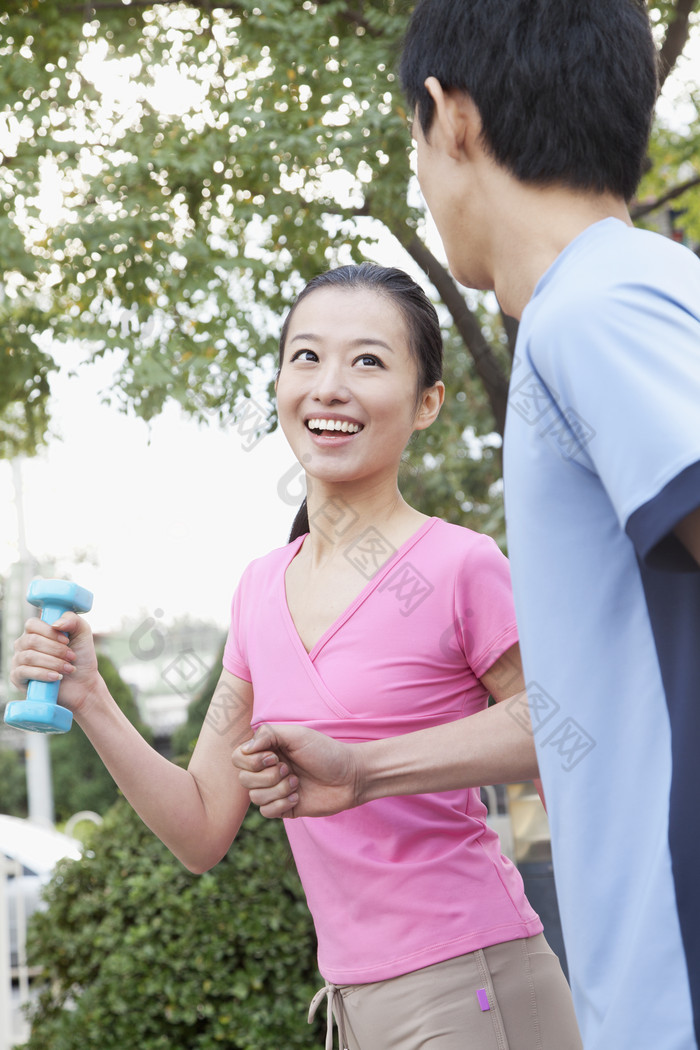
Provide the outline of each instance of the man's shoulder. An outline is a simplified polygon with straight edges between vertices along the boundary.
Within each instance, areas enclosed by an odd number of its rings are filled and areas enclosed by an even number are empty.
[[[623,289],[641,285],[648,288],[672,288],[676,275],[688,276],[693,281],[700,281],[700,260],[690,249],[657,232],[628,225],[618,220],[606,220],[589,227],[566,247],[552,267],[552,279],[549,284],[552,295],[575,291],[572,282],[576,283],[579,293],[604,294],[611,289]],[[548,282],[543,282],[543,291],[547,290]]]
[[[587,339],[589,332],[626,324],[625,317],[632,313],[639,317],[646,314],[650,325],[664,321],[678,309],[697,314],[700,300],[700,259],[687,248],[660,234],[608,220],[591,227],[567,246],[540,282],[523,315],[523,329],[537,334],[538,340],[547,339],[548,332],[559,341],[565,330],[574,341]]]

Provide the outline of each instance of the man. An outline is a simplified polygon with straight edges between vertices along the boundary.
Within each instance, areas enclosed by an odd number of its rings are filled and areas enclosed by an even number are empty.
[[[532,725],[550,821],[555,871],[572,988],[586,1050],[698,1050],[700,1042],[700,844],[695,811],[700,789],[700,263],[683,247],[632,226],[627,209],[642,170],[656,93],[655,50],[643,4],[634,0],[423,0],[414,10],[404,47],[400,76],[412,107],[420,186],[443,239],[451,271],[465,286],[495,290],[503,310],[520,320],[503,452],[509,552]],[[393,740],[346,746],[299,727],[262,727],[236,762],[249,771],[240,775],[267,816],[320,815],[383,795],[449,788],[498,767],[498,755],[489,766],[487,722],[469,719]]]

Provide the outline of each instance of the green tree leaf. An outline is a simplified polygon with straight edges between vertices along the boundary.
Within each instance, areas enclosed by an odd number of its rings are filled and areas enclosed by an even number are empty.
[[[406,113],[394,69],[410,4],[401,0],[272,0],[258,6],[244,2],[123,4],[94,0],[86,7],[66,0],[8,0],[0,16],[0,238],[2,242],[6,359],[16,358],[0,391],[0,456],[35,448],[48,433],[48,380],[62,340],[79,339],[96,355],[115,351],[122,363],[111,397],[148,420],[173,399],[194,415],[228,422],[261,369],[271,381],[280,318],[301,285],[320,270],[394,246],[396,264],[415,266],[444,310],[450,399],[430,435],[408,451],[405,492],[426,511],[499,530],[498,452],[491,434],[502,434],[516,325],[501,316],[493,297],[465,292],[426,245],[425,216],[411,177]],[[682,128],[660,112],[650,151],[650,165],[632,210],[640,222],[664,228],[692,244],[700,243],[699,95],[691,87],[684,92]],[[696,32],[697,0],[649,3],[662,58],[665,95],[678,91],[673,72]],[[26,372],[9,381],[21,357],[26,357]]]

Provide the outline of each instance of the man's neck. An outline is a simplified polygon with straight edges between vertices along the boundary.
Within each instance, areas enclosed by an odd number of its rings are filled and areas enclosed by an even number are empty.
[[[534,187],[510,180],[510,192],[502,205],[500,222],[494,237],[492,257],[494,288],[501,307],[509,315],[519,320],[539,280],[565,248],[588,227],[606,218],[614,217],[628,225],[632,224],[626,204],[622,199],[609,194],[595,194],[579,192],[563,187]]]

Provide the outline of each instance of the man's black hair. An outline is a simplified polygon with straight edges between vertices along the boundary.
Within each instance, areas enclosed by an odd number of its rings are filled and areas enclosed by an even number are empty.
[[[455,89],[469,94],[481,114],[483,143],[495,160],[523,182],[566,185],[572,188],[613,193],[630,200],[642,173],[657,90],[657,57],[646,10],[641,0],[421,0],[414,10],[404,42],[400,73],[407,99],[416,114],[425,135],[429,136],[435,107],[423,84],[428,76],[435,76],[444,90]]]

